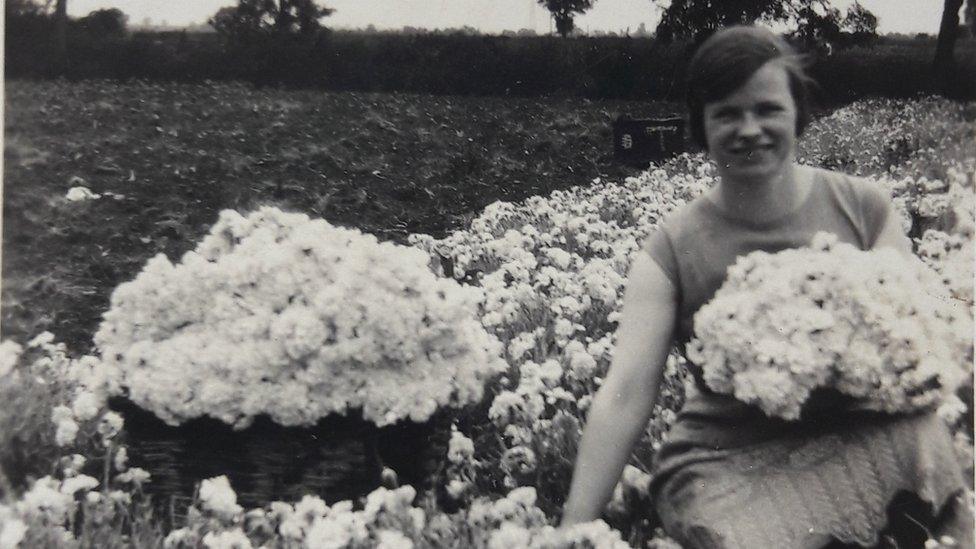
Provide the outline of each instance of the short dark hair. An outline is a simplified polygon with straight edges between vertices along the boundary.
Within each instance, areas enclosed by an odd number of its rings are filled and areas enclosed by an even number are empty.
[[[810,120],[810,96],[814,83],[805,70],[806,60],[801,56],[783,39],[766,28],[751,26],[734,26],[719,31],[702,43],[693,56],[688,67],[686,98],[690,114],[690,128],[693,139],[701,146],[707,150],[704,126],[704,107],[706,103],[723,99],[740,87],[758,70],[768,62],[775,61],[781,64],[787,72],[790,91],[797,108],[796,135],[800,136]]]

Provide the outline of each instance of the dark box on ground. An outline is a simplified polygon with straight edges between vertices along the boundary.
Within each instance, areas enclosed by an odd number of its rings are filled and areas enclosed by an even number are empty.
[[[634,119],[622,114],[613,122],[614,155],[617,162],[643,167],[654,161],[660,161],[685,151],[685,121],[680,116],[654,119]]]

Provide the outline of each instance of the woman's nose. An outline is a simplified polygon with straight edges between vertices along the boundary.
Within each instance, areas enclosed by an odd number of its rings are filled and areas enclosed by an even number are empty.
[[[757,118],[754,114],[746,112],[741,118],[737,129],[738,136],[746,138],[757,137],[762,134],[762,129]]]

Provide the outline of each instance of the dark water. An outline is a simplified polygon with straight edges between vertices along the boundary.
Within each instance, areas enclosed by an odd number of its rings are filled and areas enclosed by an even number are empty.
[[[380,485],[380,476],[383,466],[396,470],[400,485],[411,484],[419,489],[425,486],[445,455],[450,424],[438,417],[424,424],[406,423],[380,428],[357,417],[329,417],[310,428],[282,427],[266,417],[258,417],[249,428],[237,432],[225,423],[209,418],[194,419],[176,427],[168,426],[153,414],[139,408],[126,399],[111,400],[110,406],[125,417],[126,442],[131,465],[146,469],[153,476],[146,489],[160,504],[185,506],[201,480],[226,474],[238,496],[238,503],[246,507],[260,506],[276,500],[296,502],[305,494],[317,495],[329,503],[361,497]]]

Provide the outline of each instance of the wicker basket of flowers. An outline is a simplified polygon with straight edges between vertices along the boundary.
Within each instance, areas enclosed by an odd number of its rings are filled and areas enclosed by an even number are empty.
[[[381,468],[390,466],[405,483],[421,483],[430,474],[436,448],[445,448],[449,422],[443,410],[479,401],[486,380],[504,368],[499,343],[478,322],[481,291],[435,275],[428,266],[428,256],[418,249],[378,242],[374,237],[266,207],[246,217],[227,210],[202,242],[175,265],[162,255],[153,258],[133,281],[118,286],[95,340],[106,368],[113,406],[125,415],[132,462],[154,475],[148,489],[167,495],[189,495],[198,481],[226,473],[245,504],[257,504],[314,492],[330,502],[362,495],[379,484]]]

